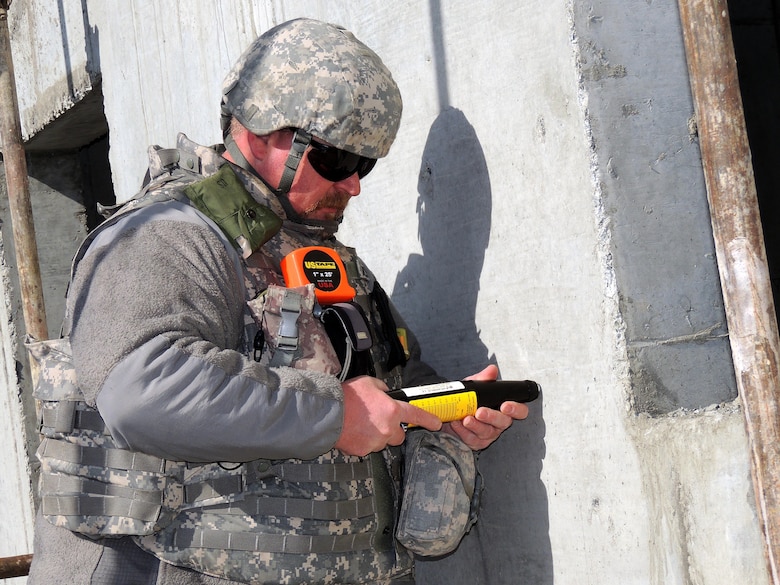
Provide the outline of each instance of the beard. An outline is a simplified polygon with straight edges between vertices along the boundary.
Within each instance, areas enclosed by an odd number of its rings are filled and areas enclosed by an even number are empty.
[[[302,213],[303,217],[310,217],[312,214],[321,209],[336,209],[336,212],[328,212],[328,217],[324,219],[337,220],[342,218],[345,210],[352,196],[343,192],[333,192],[326,195],[321,199]]]

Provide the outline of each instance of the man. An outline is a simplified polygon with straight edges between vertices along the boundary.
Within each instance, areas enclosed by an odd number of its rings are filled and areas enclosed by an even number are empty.
[[[303,18],[279,25],[258,38],[235,65],[223,87],[222,120],[226,151],[198,146],[181,134],[176,149],[151,148],[149,178],[143,192],[94,232],[77,256],[65,321],[79,386],[64,383],[59,369],[44,366],[37,396],[43,401],[42,498],[30,583],[108,584],[353,583],[412,582],[413,553],[435,555],[452,550],[474,520],[477,497],[472,450],[485,449],[515,420],[528,416],[524,404],[510,403],[443,426],[436,416],[385,395],[386,389],[441,380],[422,360],[415,340],[361,259],[333,237],[349,200],[360,193],[360,180],[392,145],[400,120],[401,102],[397,86],[377,55],[343,28]],[[356,296],[351,303],[320,307],[313,288],[285,282],[280,266],[285,255],[309,246],[322,246],[337,253]],[[352,324],[365,334],[371,345],[354,346]],[[491,366],[476,376],[493,380],[498,372]]]

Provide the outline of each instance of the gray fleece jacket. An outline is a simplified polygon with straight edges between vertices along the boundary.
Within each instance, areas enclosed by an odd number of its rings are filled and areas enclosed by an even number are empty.
[[[340,436],[342,420],[341,386],[332,376],[290,368],[265,368],[237,351],[242,341],[246,296],[244,283],[239,281],[232,254],[212,227],[189,204],[172,201],[135,211],[98,236],[77,269],[67,301],[74,317],[71,342],[80,383],[88,401],[95,403],[114,438],[125,448],[175,460],[198,461],[245,461],[257,459],[313,458],[329,450]]]
[[[341,385],[333,375],[284,367],[266,368],[241,352],[248,287],[236,270],[241,261],[213,224],[187,204],[174,200],[134,211],[97,236],[77,268],[68,295],[68,309],[73,321],[70,339],[80,384],[88,403],[98,408],[114,439],[124,448],[179,461],[246,461],[258,459],[311,459],[331,449],[341,433],[343,414]],[[140,549],[127,537],[94,541],[49,523],[39,515],[36,526],[34,559],[28,585],[137,583],[147,585],[228,585],[232,582],[166,564]],[[418,384],[441,380],[420,358],[417,342],[410,334],[412,358],[403,372],[405,383]],[[241,180],[257,200],[265,188],[256,180],[238,169]],[[272,197],[265,201],[284,219],[284,210]],[[200,147],[199,152],[220,160],[217,154]],[[193,145],[181,134],[179,147]]]

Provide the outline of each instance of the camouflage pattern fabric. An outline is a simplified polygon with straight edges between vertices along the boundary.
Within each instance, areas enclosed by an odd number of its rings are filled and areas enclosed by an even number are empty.
[[[337,376],[342,368],[321,321],[313,315],[315,300],[314,285],[302,286],[291,289],[269,284],[267,289],[257,297],[248,302],[249,309],[261,328],[264,347],[254,347],[254,358],[264,365],[273,364],[277,351],[284,351],[284,347],[279,347],[283,321],[283,309],[285,305],[285,299],[291,295],[295,296],[300,313],[295,316],[294,326],[296,335],[295,348],[291,350],[292,367],[317,371]]]
[[[41,463],[41,482],[40,489],[42,513],[51,524],[93,537],[150,534],[171,522],[182,503],[183,490],[182,479],[184,464],[165,461],[152,456],[132,453],[118,448],[106,430],[97,411],[86,404],[77,383],[68,337],[38,342],[30,340],[26,344],[31,357],[38,365],[40,373],[33,393],[40,407],[42,440],[36,454]]]
[[[475,493],[476,467],[473,452],[454,436],[444,433],[433,433],[424,429],[414,429],[407,434],[406,445],[406,466],[403,497],[396,535],[399,542],[408,549],[422,556],[440,556],[453,551],[474,522],[472,510],[476,511]]]
[[[380,517],[394,518],[400,489],[400,476],[378,480],[368,458],[352,457],[333,449],[313,461],[253,462],[241,465],[215,464],[190,467],[185,473],[184,494],[201,493],[194,502],[187,494],[178,518],[160,532],[136,539],[139,546],[164,561],[213,576],[248,583],[388,583],[411,572],[413,561],[412,555],[389,539],[389,546],[380,546],[376,535],[389,527],[379,527]],[[311,228],[285,220],[281,230],[257,252],[243,260],[251,326],[263,330],[268,346],[260,357],[266,361],[273,358],[285,287],[278,269],[281,257],[298,248],[315,244],[333,246],[348,262],[355,262],[351,252],[319,228]],[[300,349],[291,365],[335,374],[341,369],[321,325],[312,315],[314,292],[305,287],[300,291],[303,309],[298,319]],[[194,159],[193,167],[205,175],[216,172],[226,162],[213,150],[203,149],[180,134],[177,146],[181,160]],[[286,215],[278,200],[261,182],[237,168],[236,175],[253,198],[284,219]],[[150,197],[157,188],[172,198],[197,178],[186,173],[177,179],[165,180],[171,170],[158,163],[159,177],[153,171]],[[365,270],[350,282],[365,297],[373,285],[373,277]],[[380,502],[376,490],[390,489],[391,493]],[[380,506],[389,505],[388,514],[379,514]],[[249,345],[244,352],[251,356],[254,348]]]
[[[244,583],[271,583],[285,585],[316,583],[386,583],[411,572],[412,555],[399,546],[377,551],[374,536],[378,529],[374,504],[375,481],[365,458],[347,456],[334,450],[312,461],[259,462],[245,465],[244,473],[260,475],[248,486],[241,499],[228,504],[205,506],[183,511],[174,523],[158,534],[135,539],[141,547],[164,561],[210,575]],[[282,472],[284,465],[306,469],[351,468],[354,478],[347,481],[324,481],[315,473],[308,482]],[[315,550],[323,544],[334,547],[332,551]],[[286,500],[283,505],[274,510],[275,502],[280,499]],[[270,550],[258,550],[263,545]]]
[[[30,357],[36,364],[39,370],[39,376],[34,390],[36,399],[44,401],[65,400],[83,400],[83,396],[79,388],[68,338],[38,341],[28,335],[25,345]]]
[[[407,527],[399,531],[404,546],[390,537],[395,529],[382,523],[400,508],[400,469],[389,449],[383,454],[388,463],[375,464],[377,457],[352,457],[333,449],[314,460],[258,461],[238,465],[221,463],[190,465],[180,462],[152,461],[141,454],[123,451],[136,466],[107,465],[119,451],[103,426],[86,424],[68,432],[44,426],[45,443],[77,447],[80,458],[91,452],[99,464],[87,464],[83,459],[62,457],[59,452],[42,446],[43,474],[93,481],[85,486],[112,485],[112,497],[151,492],[160,512],[152,522],[153,511],[136,523],[104,506],[102,514],[86,514],[75,506],[69,516],[61,506],[48,520],[68,529],[96,536],[134,534],[137,545],[165,562],[240,583],[390,583],[411,574],[414,560],[407,544],[426,554],[437,554],[456,545],[470,516],[465,502],[473,493],[473,482],[469,484],[468,461],[473,465],[473,454],[460,443],[460,451],[445,437],[442,450],[433,450],[407,471],[415,478],[408,488],[403,517]],[[351,271],[351,283],[366,306],[374,334],[377,317],[368,297],[375,280],[352,251],[318,228],[284,221],[281,231],[265,244],[260,252],[243,259],[247,298],[255,298],[254,315],[247,309],[247,331],[257,330],[278,309],[258,296],[272,284],[283,285],[278,269],[280,258],[296,248],[325,242],[338,251]],[[198,146],[180,134],[176,154],[153,147],[150,181],[138,201],[181,200],[185,186],[216,172],[226,162],[217,151]],[[58,357],[42,370],[39,395],[57,409],[67,402],[76,402],[76,410],[97,415],[80,397],[69,364]],[[239,169],[235,174],[254,199],[285,219],[284,209],[264,185]],[[330,372],[336,365],[318,356],[308,366]],[[434,513],[442,503],[442,493],[453,500],[445,518]],[[304,335],[306,345],[322,342],[317,333]],[[70,353],[61,340],[51,346],[64,356]],[[67,482],[56,482],[51,492],[62,495]],[[246,335],[244,354],[252,356],[251,335]],[[64,495],[94,496],[82,487]],[[43,357],[54,355],[45,344],[36,348]],[[418,474],[430,465],[439,472]],[[434,536],[443,529],[444,545]],[[389,375],[385,377],[390,385],[400,379]],[[74,420],[89,421],[90,417],[77,415]],[[449,462],[437,452],[456,458]],[[144,204],[132,201],[130,207]]]
[[[380,158],[386,156],[395,138],[400,122],[402,107],[400,92],[389,71],[375,53],[346,30],[338,26],[308,19],[297,19],[282,24],[261,35],[242,55],[223,83],[223,110],[255,134],[264,135],[283,128],[299,128],[341,149],[370,158]]]

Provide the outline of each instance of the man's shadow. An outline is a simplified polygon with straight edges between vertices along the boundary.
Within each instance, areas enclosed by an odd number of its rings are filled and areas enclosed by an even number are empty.
[[[456,378],[475,373],[469,369],[476,363],[482,367],[495,361],[495,356],[489,355],[476,327],[475,314],[481,272],[490,234],[491,212],[491,189],[485,159],[475,132],[460,110],[448,107],[438,117],[431,128],[423,155],[418,181],[418,235],[423,253],[410,255],[406,266],[397,276],[392,297],[418,337],[428,362],[442,375]]]
[[[489,363],[499,362],[482,341],[476,323],[476,309],[485,254],[490,238],[492,198],[488,169],[481,145],[474,129],[460,110],[448,107],[440,114],[431,127],[423,154],[418,183],[419,237],[423,253],[410,255],[406,267],[397,275],[392,298],[419,339],[426,360],[442,375],[450,379],[458,379],[477,372]],[[553,584],[553,575],[546,490],[540,477],[545,452],[541,397],[532,403],[529,418],[508,430],[488,449],[480,454],[480,468],[485,484],[479,520],[455,552],[441,559],[419,562],[417,566],[417,583],[427,585],[459,583],[500,585]],[[495,306],[494,311],[512,311],[510,307]]]

